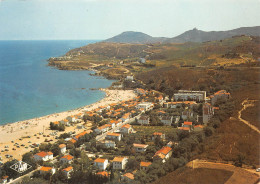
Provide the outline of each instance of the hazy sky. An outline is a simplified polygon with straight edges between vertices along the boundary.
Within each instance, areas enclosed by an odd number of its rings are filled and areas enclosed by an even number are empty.
[[[260,26],[260,0],[0,0],[0,40],[7,39],[17,39],[22,40],[39,39],[105,39],[113,36],[125,31],[140,31],[153,36],[173,37],[196,27],[201,30],[207,31],[218,30],[228,30],[240,27],[253,26]]]

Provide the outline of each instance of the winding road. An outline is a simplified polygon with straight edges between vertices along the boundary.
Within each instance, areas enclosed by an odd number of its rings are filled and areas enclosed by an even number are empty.
[[[247,99],[242,102],[243,107],[238,113],[238,119],[242,122],[248,126],[252,129],[258,132],[258,134],[260,134],[260,130],[255,126],[251,124],[247,121],[241,118],[242,111],[249,107],[254,106],[253,102],[258,101],[256,100],[249,100]]]

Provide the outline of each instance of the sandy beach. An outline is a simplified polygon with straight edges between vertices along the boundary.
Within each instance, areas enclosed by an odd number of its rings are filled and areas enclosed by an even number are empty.
[[[133,99],[136,95],[132,90],[115,90],[101,89],[106,92],[106,97],[99,101],[93,104],[78,108],[78,109],[53,114],[41,117],[23,121],[7,124],[0,127],[0,155],[2,158],[3,163],[8,160],[5,156],[7,154],[12,155],[13,158],[20,159],[23,154],[33,149],[28,146],[33,143],[37,143],[38,144],[44,142],[46,138],[54,140],[51,143],[55,142],[54,136],[46,137],[37,133],[44,132],[45,135],[48,135],[54,131],[49,129],[50,122],[53,122],[62,120],[69,116],[74,115],[95,109],[101,106],[104,106],[113,103],[118,103],[122,101]],[[75,127],[67,127],[65,132],[59,132],[58,135],[62,133],[73,131],[80,132],[84,130],[80,129],[76,129],[76,125]],[[19,143],[19,145],[25,145],[18,148],[13,143]],[[88,129],[90,129],[92,125],[88,125]],[[2,152],[1,150],[5,150],[6,149],[10,150]]]

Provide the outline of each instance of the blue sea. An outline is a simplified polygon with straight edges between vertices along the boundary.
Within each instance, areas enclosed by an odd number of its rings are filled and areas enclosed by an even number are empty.
[[[105,88],[110,86],[113,81],[100,77],[89,75],[92,71],[66,71],[47,66],[47,58],[61,56],[71,49],[92,43],[97,41],[74,41],[67,41],[0,41],[0,124],[9,123],[33,118],[77,108],[83,106],[88,105],[100,100],[105,96],[104,92],[96,90],[90,90],[90,88]]]

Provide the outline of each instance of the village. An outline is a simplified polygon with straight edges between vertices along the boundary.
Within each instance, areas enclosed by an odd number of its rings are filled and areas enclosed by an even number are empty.
[[[33,150],[23,155],[21,171],[26,171],[28,166],[33,166],[26,173],[33,171],[29,178],[43,178],[47,180],[54,180],[67,181],[73,178],[79,172],[88,171],[93,179],[100,182],[104,182],[113,180],[125,182],[133,182],[137,173],[148,171],[153,164],[165,164],[169,158],[173,156],[173,148],[179,145],[180,136],[185,136],[194,132],[198,132],[203,131],[213,116],[219,109],[217,102],[219,100],[226,100],[230,98],[230,94],[223,89],[210,96],[206,96],[206,91],[202,91],[180,90],[173,94],[172,98],[157,91],[135,88],[136,97],[130,100],[99,107],[99,108],[72,116],[70,116],[60,121],[50,122],[50,129],[53,130],[52,136],[72,126],[77,126],[78,132],[72,131],[55,136],[56,140],[49,139],[50,135],[41,134],[35,136],[46,136],[45,143],[37,144],[32,142],[28,142]],[[0,183],[4,184],[18,179],[22,175],[16,175],[14,171],[10,170],[6,171],[6,163],[2,163],[0,175],[2,176]],[[14,143],[17,151],[21,145]],[[10,162],[14,163],[10,155],[4,155],[10,158]],[[3,153],[5,148],[1,148]]]

